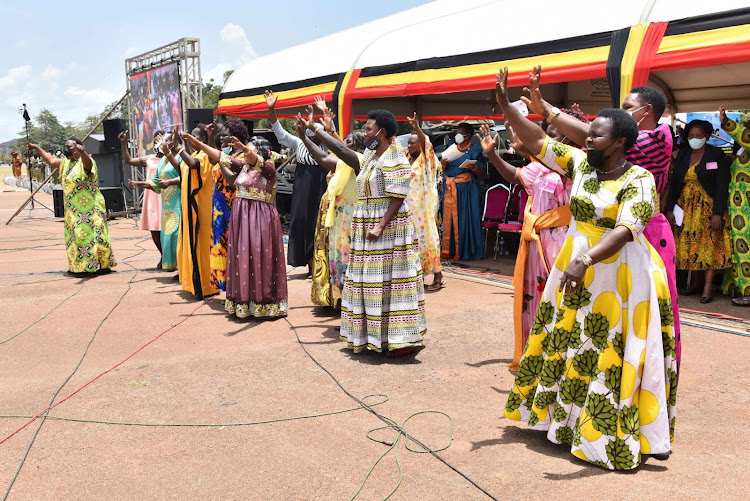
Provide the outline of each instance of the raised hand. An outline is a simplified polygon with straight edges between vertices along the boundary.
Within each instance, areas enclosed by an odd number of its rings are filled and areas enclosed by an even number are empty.
[[[208,137],[212,137],[215,133],[216,129],[216,123],[214,120],[213,122],[207,125],[206,127],[206,131],[208,135]]]
[[[76,143],[75,142],[72,149],[74,153],[77,152],[80,154],[82,154],[86,153],[84,145]]]
[[[194,149],[198,150],[202,150],[203,143],[196,138],[190,134],[184,132],[182,136],[184,140],[186,140]]]
[[[302,139],[305,133],[305,123],[300,113],[298,113],[296,119],[296,125],[295,123],[297,136]]]
[[[325,101],[320,95],[316,95],[314,98],[314,103],[315,107],[323,113],[325,114],[325,111],[329,109]]]
[[[27,141],[27,151],[31,151],[38,150],[39,146],[33,143],[31,143]]]
[[[273,93],[272,91],[266,90],[264,93],[265,98],[268,109],[274,109],[277,102],[277,98],[276,97]]]
[[[307,115],[308,115],[305,124],[307,128],[314,131],[315,129],[314,110],[312,106],[308,105],[306,109]]]
[[[118,136],[118,138],[121,143],[125,143],[127,140],[127,134],[128,136],[127,130],[123,130]]]
[[[333,123],[334,117],[333,111],[329,108],[323,109],[324,118],[319,119],[324,128],[328,133],[333,133],[334,129]]]
[[[254,143],[248,143],[248,145],[243,144],[236,136],[232,136],[227,139],[227,144],[235,150],[239,150],[244,152],[251,151],[250,146],[254,147]]]
[[[479,131],[476,135],[479,140],[484,153],[488,155],[496,150],[497,144],[497,136],[494,138],[492,137],[490,128],[486,125],[481,125]]]
[[[169,154],[170,152],[170,146],[171,146],[167,141],[163,141],[160,146],[160,149],[165,156]]]
[[[726,110],[724,106],[720,106],[719,108],[719,112],[720,122],[722,125],[726,124],[728,118],[726,114]]]
[[[413,116],[409,118],[408,119],[409,122],[415,130],[419,128],[420,128],[419,120],[418,119],[417,114],[418,113],[414,112]]]
[[[539,88],[541,77],[541,66],[536,66],[529,74],[529,86],[523,88],[523,91],[529,94],[529,97],[523,96],[520,98],[527,106],[532,113],[543,115],[545,108],[545,104],[541,94],[540,87]]]
[[[499,104],[505,104],[509,103],[508,94],[507,95],[508,87],[507,83],[508,81],[508,66],[500,69],[496,77],[496,99]]]
[[[571,110],[583,113],[579,104],[580,103],[573,103],[571,106]]]

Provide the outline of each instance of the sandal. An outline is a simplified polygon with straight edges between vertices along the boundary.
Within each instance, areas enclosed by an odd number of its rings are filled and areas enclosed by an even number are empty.
[[[387,352],[387,357],[399,357],[403,356],[420,351],[424,346],[407,346],[407,347],[395,349]]]
[[[700,301],[701,304],[707,304],[712,302],[713,301],[713,297],[711,296],[701,296]]]
[[[443,280],[442,281],[438,283],[434,283],[434,282],[426,286],[425,287],[425,291],[428,292],[435,292],[445,287],[447,281]]]
[[[731,301],[734,306],[746,307],[750,307],[750,296],[742,296],[735,298]]]

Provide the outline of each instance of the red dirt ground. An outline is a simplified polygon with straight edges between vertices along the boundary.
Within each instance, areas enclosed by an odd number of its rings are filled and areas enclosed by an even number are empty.
[[[512,351],[512,289],[481,277],[446,273],[447,288],[428,296],[426,348],[414,357],[392,360],[376,353],[352,355],[337,338],[338,314],[310,306],[310,284],[301,269],[289,269],[290,313],[287,321],[238,321],[227,318],[219,297],[202,304],[183,294],[171,274],[154,271],[158,256],[148,234],[137,230],[131,219],[111,220],[110,231],[119,265],[115,274],[88,279],[67,278],[61,221],[38,209],[29,220],[27,210],[9,226],[0,226],[0,342],[21,333],[0,347],[0,415],[33,415],[43,410],[80,360],[97,327],[101,324],[77,372],[60,391],[57,402],[170,327],[184,321],[127,361],[51,411],[50,416],[143,423],[230,423],[269,420],[349,409],[358,406],[303,352],[292,326],[309,352],[355,396],[383,393],[390,399],[374,409],[398,422],[419,411],[432,409],[448,413],[453,419],[453,442],[439,455],[497,498],[556,499],[602,498],[655,499],[746,498],[749,467],[750,372],[742,364],[750,346],[750,338],[696,327],[683,327],[683,362],[677,404],[678,416],[674,454],[667,462],[649,460],[633,473],[614,473],[583,463],[539,433],[501,417],[513,376],[505,366]],[[387,446],[367,440],[366,433],[383,424],[366,410],[328,416],[238,427],[142,427],[45,420],[8,499],[349,499]],[[479,490],[431,455],[410,453],[400,446],[403,482],[392,499],[451,500],[488,498]],[[39,420],[0,445],[0,494],[8,487],[38,426]],[[449,425],[443,416],[429,415],[416,417],[408,426],[412,436],[436,448],[448,443]],[[374,471],[358,499],[382,499],[398,482],[398,470],[391,452]],[[26,195],[0,192],[0,220],[5,221]],[[0,417],[0,441],[27,419]],[[393,441],[394,432],[378,432],[374,436]],[[51,206],[51,197],[43,194],[39,199]]]

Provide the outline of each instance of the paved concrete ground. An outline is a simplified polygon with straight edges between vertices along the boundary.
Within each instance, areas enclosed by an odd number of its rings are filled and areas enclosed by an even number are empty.
[[[309,284],[301,270],[289,270],[290,312],[288,321],[232,321],[223,313],[221,297],[203,304],[183,294],[171,274],[154,271],[157,255],[148,235],[135,229],[132,220],[112,220],[110,230],[119,265],[115,274],[88,279],[67,278],[61,222],[36,209],[0,232],[0,415],[32,415],[44,409],[81,360],[80,367],[58,393],[57,402],[173,325],[182,323],[50,412],[51,416],[108,421],[150,423],[231,423],[269,420],[349,409],[357,406],[303,351],[303,347],[354,395],[386,394],[389,400],[374,409],[400,422],[419,410],[440,410],[453,418],[453,442],[439,455],[498,499],[658,499],[747,498],[750,372],[744,364],[750,338],[694,327],[683,328],[683,363],[678,400],[678,422],[673,456],[666,462],[648,461],[634,473],[613,473],[581,462],[540,434],[501,417],[513,376],[505,367],[512,350],[512,291],[506,286],[479,278],[447,273],[448,287],[428,296],[427,348],[412,358],[392,360],[375,353],[353,356],[338,339],[336,313],[311,307]],[[367,440],[366,433],[383,424],[365,409],[330,416],[237,427],[144,427],[45,420],[12,489],[9,499],[350,499],[386,446]],[[393,499],[450,500],[488,497],[431,455],[410,452],[400,447],[403,481]],[[0,494],[5,492],[38,428],[39,420],[0,445]],[[448,443],[449,424],[443,416],[425,415],[410,421],[409,433],[435,449]],[[392,453],[376,468],[359,499],[382,499],[398,482],[398,471]],[[25,196],[21,193],[0,193],[0,219],[3,223]],[[0,418],[0,441],[24,423],[25,418]],[[394,432],[379,432],[374,436],[393,441]],[[40,197],[51,206],[51,196]]]

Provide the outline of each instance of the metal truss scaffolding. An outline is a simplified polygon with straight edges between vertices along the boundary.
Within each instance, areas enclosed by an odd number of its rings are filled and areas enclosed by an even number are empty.
[[[134,57],[125,60],[127,87],[130,91],[130,77],[173,62],[179,62],[180,82],[183,128],[186,120],[187,110],[193,108],[202,108],[203,101],[200,56],[200,38],[183,38],[174,42]],[[132,157],[137,157],[137,150],[135,142],[136,127],[131,93],[128,97],[129,101],[129,149]],[[145,181],[146,169],[131,167],[131,179],[135,181]],[[140,210],[143,198],[143,190],[134,190],[134,203],[135,209]]]

